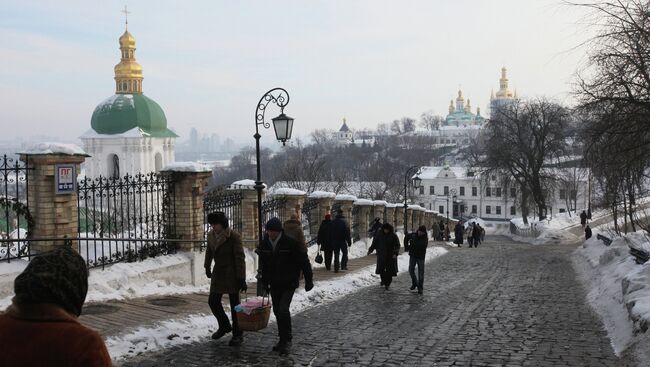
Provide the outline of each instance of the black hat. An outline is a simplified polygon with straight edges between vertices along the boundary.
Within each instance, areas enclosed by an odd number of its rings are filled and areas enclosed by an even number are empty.
[[[64,246],[37,256],[32,259],[22,273],[14,280],[15,300],[18,304],[43,304],[47,303],[58,305],[70,313],[79,316],[87,294],[88,286],[88,270],[85,260],[69,246]]]
[[[207,219],[208,223],[212,225],[219,224],[220,224],[225,228],[229,227],[228,226],[228,218],[225,214],[224,212],[215,212],[208,214]]]
[[[282,223],[279,218],[273,217],[266,224],[265,229],[269,231],[280,232],[282,231]]]
[[[394,230],[393,226],[392,225],[388,223],[384,223],[381,228],[382,228],[382,230],[388,229],[391,232],[395,231]]]
[[[418,231],[420,231],[424,233],[428,233],[427,232],[426,226],[422,225],[420,227],[419,225]]]

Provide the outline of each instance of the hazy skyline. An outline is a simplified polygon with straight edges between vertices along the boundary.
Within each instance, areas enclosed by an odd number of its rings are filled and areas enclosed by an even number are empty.
[[[444,116],[459,87],[475,108],[486,110],[491,89],[497,90],[502,64],[507,67],[511,87],[524,97],[544,95],[570,104],[571,79],[582,57],[581,49],[570,51],[585,38],[580,11],[556,0],[522,1],[510,0],[488,1],[272,1],[198,1],[194,2],[154,1],[129,2],[129,30],[137,40],[137,59],[144,69],[143,91],[163,107],[170,127],[187,140],[190,129],[246,140],[254,133],[253,116],[256,103],[264,92],[278,85],[287,89],[292,99],[285,112],[296,118],[294,136],[304,136],[316,128],[338,129],[344,116],[353,129],[369,128],[405,116],[416,118],[427,109]],[[118,37],[124,32],[123,2],[45,1],[26,2],[12,1],[4,4],[0,19],[1,45],[0,72],[3,82],[0,86],[4,138],[46,134],[73,140],[90,128],[90,118],[96,105],[114,93],[113,66],[119,62]],[[271,138],[272,129],[262,135]],[[270,110],[271,118],[279,111]]]

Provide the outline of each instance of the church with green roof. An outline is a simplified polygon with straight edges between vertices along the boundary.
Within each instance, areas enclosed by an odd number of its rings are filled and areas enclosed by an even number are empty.
[[[115,94],[100,103],[95,109],[91,118],[91,128],[81,136],[85,151],[91,156],[84,165],[86,177],[121,177],[127,174],[147,173],[160,170],[165,166],[174,162],[175,140],[178,136],[168,128],[165,113],[158,103],[143,94],[142,83],[142,68],[135,60],[135,38],[129,33],[128,28],[119,39],[121,59],[114,69],[115,75]]]

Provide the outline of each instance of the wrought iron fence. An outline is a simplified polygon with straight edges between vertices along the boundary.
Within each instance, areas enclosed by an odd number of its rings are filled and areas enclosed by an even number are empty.
[[[262,202],[262,226],[269,220],[274,217],[281,219],[285,217],[286,205],[287,201],[286,198],[268,198]]]
[[[34,222],[29,210],[28,179],[28,171],[32,169],[28,165],[13,157],[5,155],[0,157],[0,241],[0,261],[10,262],[14,259],[23,258],[21,257],[29,258],[31,254],[29,246],[25,240],[29,237],[33,228]]]
[[[238,232],[242,234],[243,224],[242,206],[243,194],[242,190],[236,190],[228,189],[225,187],[218,187],[207,193],[204,198],[204,216],[205,230],[206,236],[209,231],[210,227],[207,221],[207,215],[214,212],[224,212],[229,219],[229,226]]]
[[[171,244],[165,240],[176,238],[176,218],[173,175],[150,173],[149,174],[127,175],[122,178],[113,178],[99,177],[94,179],[88,178],[81,180],[78,184],[78,204],[79,231],[78,251],[87,261],[89,267],[103,266],[118,262],[130,262],[176,252],[176,244]]]
[[[303,206],[301,210],[302,214],[302,219],[303,233],[304,231],[307,247],[311,246],[317,242],[317,231],[319,219],[317,214],[314,216],[314,211],[318,206],[319,200],[310,198],[305,200]]]

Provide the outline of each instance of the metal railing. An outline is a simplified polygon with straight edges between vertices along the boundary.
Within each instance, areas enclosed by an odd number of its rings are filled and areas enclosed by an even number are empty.
[[[0,239],[8,241],[0,242],[0,261],[5,261],[9,262],[13,259],[25,257],[29,257],[29,247],[24,245],[24,241],[29,235],[33,229],[33,221],[29,209],[28,180],[28,171],[33,170],[28,165],[13,157],[5,155],[0,157]]]
[[[204,214],[205,232],[206,236],[210,229],[210,227],[207,221],[207,215],[214,212],[224,212],[229,219],[229,226],[239,233],[242,233],[243,225],[242,205],[243,193],[241,190],[229,190],[224,187],[220,187],[207,193],[204,198]]]

